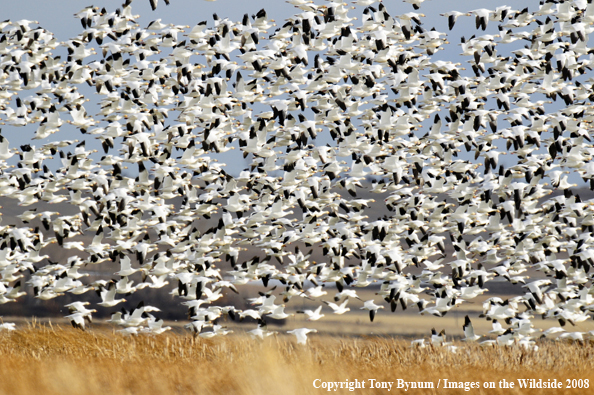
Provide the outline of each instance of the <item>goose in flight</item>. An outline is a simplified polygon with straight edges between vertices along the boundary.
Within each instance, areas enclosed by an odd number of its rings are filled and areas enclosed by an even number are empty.
[[[85,322],[91,325],[92,321],[92,313],[97,311],[94,309],[87,309],[85,305],[89,305],[89,302],[83,302],[78,301],[65,305],[69,310],[70,314],[65,318],[69,318],[73,327],[78,329],[85,330]]]
[[[370,321],[373,322],[378,309],[383,308],[385,307],[381,305],[376,305],[373,300],[369,300],[364,302],[364,306],[359,309],[364,309],[369,311],[369,313]]]
[[[151,314],[147,314],[148,316],[147,327],[141,329],[141,333],[154,335],[158,335],[164,333],[164,332],[173,329],[169,326],[163,326],[164,322],[162,319],[156,317]]]
[[[77,329],[85,330],[85,322],[91,323],[90,318],[90,316],[82,314],[83,313],[75,313],[64,317],[70,319],[72,326]]]
[[[318,320],[323,317],[324,317],[324,314],[321,314],[322,306],[319,306],[315,311],[309,310],[304,310],[302,311],[300,310],[295,313],[306,314],[308,322],[309,321],[314,321]]]
[[[307,335],[310,333],[317,333],[317,329],[300,328],[299,329],[295,329],[293,330],[287,331],[287,333],[295,335],[297,339],[297,343],[300,344],[305,345],[307,341]]]
[[[436,346],[442,346],[446,345],[446,334],[445,329],[438,333],[437,332],[435,328],[432,328],[431,331],[432,332],[431,339],[431,345]]]
[[[464,13],[457,11],[451,11],[440,15],[448,18],[448,26],[449,30],[452,30],[459,16],[469,16],[472,14],[468,13]]]
[[[264,324],[258,324],[257,328],[249,331],[247,333],[253,338],[262,340],[266,337],[273,335],[274,335],[278,332],[268,330],[266,325]]]
[[[463,326],[463,330],[465,337],[461,340],[469,342],[474,342],[478,340],[481,336],[475,334],[473,326],[471,321],[468,315],[465,316],[465,321]]]
[[[345,299],[343,303],[339,305],[331,302],[324,301],[324,303],[328,305],[333,311],[334,314],[336,314],[340,315],[350,311],[350,308],[346,307],[347,303],[348,303],[348,299]]]
[[[288,314],[284,312],[285,305],[277,305],[271,313],[267,315],[267,317],[279,320],[285,319],[289,317],[295,315],[293,314]]]
[[[16,324],[14,323],[6,323],[2,322],[0,325],[0,331],[15,331],[16,329]]]
[[[108,284],[106,288],[100,285],[97,291],[98,295],[99,295],[103,301],[97,304],[104,307],[112,307],[127,300],[123,298],[121,299],[115,299],[117,289],[115,281],[111,280]]]
[[[504,333],[506,329],[504,329],[500,322],[499,323],[497,319],[493,319],[492,324],[492,328],[493,328],[489,333],[496,335],[500,335]]]
[[[152,10],[155,11],[158,5],[158,1],[160,0],[149,0],[150,5]],[[170,0],[164,0],[165,4],[168,5],[170,4]]]

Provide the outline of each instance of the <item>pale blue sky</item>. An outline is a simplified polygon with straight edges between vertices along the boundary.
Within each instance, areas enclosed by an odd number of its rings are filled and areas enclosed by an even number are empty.
[[[148,0],[134,0],[132,6],[135,14],[140,14],[139,23],[146,24],[155,18],[161,18],[164,23],[191,25],[203,20],[212,20],[212,14],[216,12],[221,17],[227,17],[232,20],[240,20],[245,13],[254,14],[264,7],[271,18],[281,21],[301,11],[282,0],[220,0],[216,1],[192,0],[172,0],[170,5],[166,6],[163,0],[159,0],[159,5],[156,11],[151,11]],[[3,4],[0,14],[0,20],[11,19],[11,20],[26,19],[39,21],[42,26],[56,34],[59,39],[64,40],[80,32],[81,24],[72,15],[90,4],[111,11],[121,6],[123,0],[61,0],[57,1],[35,0],[19,0]],[[480,8],[494,9],[503,5],[509,5],[517,9],[528,7],[531,12],[539,8],[539,0],[430,0],[426,0],[419,11],[427,16],[424,20],[427,28],[435,27],[439,31],[447,32],[447,19],[438,15],[451,10],[466,12]],[[415,11],[411,5],[400,0],[384,0],[384,4],[392,15],[396,15]],[[452,32],[457,36],[466,33],[471,35],[474,31],[474,20],[470,18],[461,18]],[[497,31],[495,22],[489,30]],[[324,1],[316,0],[317,4],[324,4]],[[353,16],[362,12],[354,10]],[[358,7],[361,11],[364,7]]]
[[[171,5],[167,6],[160,0],[157,11],[151,11],[148,0],[133,0],[133,14],[141,15],[136,21],[145,28],[153,19],[161,18],[163,23],[192,26],[205,19],[212,27],[212,14],[217,13],[220,18],[228,18],[233,21],[240,21],[245,13],[252,15],[264,7],[270,18],[275,19],[278,27],[282,26],[287,18],[304,11],[298,9],[282,0],[219,0],[214,2],[199,0],[171,0]],[[460,57],[460,36],[468,38],[474,34],[498,34],[497,23],[491,21],[486,32],[475,30],[474,17],[460,17],[452,31],[448,31],[447,18],[439,15],[445,12],[453,10],[464,12],[480,8],[494,9],[503,5],[510,4],[517,9],[528,7],[530,11],[538,10],[539,0],[520,0],[512,2],[508,0],[426,0],[418,12],[425,14],[423,28],[429,30],[434,27],[438,31],[447,33],[450,44],[444,46],[445,50],[438,52],[433,56],[434,60],[467,61],[468,59]],[[15,20],[25,19],[38,21],[42,27],[54,33],[58,40],[63,41],[75,36],[82,31],[81,23],[73,15],[88,5],[104,7],[110,12],[121,6],[124,0],[97,0],[93,1],[69,0],[52,1],[30,0],[21,0],[4,4],[0,13],[0,20],[8,19]],[[22,128],[17,128],[5,125],[2,132],[9,140],[14,147],[28,142],[38,125],[32,125]],[[69,125],[64,124],[59,133],[33,143],[40,145],[48,141],[85,138],[81,134]],[[228,171],[235,175],[248,164],[238,156],[239,151],[228,153],[219,159],[228,162]],[[384,4],[391,15],[398,15],[414,11],[412,5],[399,0],[384,0]],[[527,43],[521,40],[507,47],[506,51],[520,48]],[[359,6],[350,13],[354,17],[360,17],[364,7]],[[80,90],[92,100],[98,99],[91,90],[90,93]],[[87,146],[101,150],[99,144],[87,142]],[[353,20],[352,23],[355,28],[360,25],[360,20]],[[93,108],[90,104],[85,107],[92,113]],[[319,5],[326,2],[316,0]],[[531,26],[524,29],[530,30],[535,27]],[[26,96],[33,92],[25,92]],[[269,32],[274,32],[274,27]]]

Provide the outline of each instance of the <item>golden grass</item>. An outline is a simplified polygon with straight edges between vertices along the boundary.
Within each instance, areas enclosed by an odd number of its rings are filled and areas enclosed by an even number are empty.
[[[590,379],[594,386],[594,346],[543,342],[538,352],[527,352],[520,349],[486,349],[467,344],[455,354],[442,350],[426,349],[411,349],[408,341],[379,338],[336,338],[311,336],[308,346],[297,345],[291,337],[280,336],[263,341],[255,341],[240,335],[205,340],[187,335],[167,334],[160,336],[123,337],[104,331],[83,332],[57,326],[31,325],[25,329],[11,333],[0,333],[0,394],[267,394],[303,394],[328,392],[312,387],[313,380],[334,381],[375,379],[381,381],[433,381],[435,386],[440,378],[455,381],[486,381],[515,380],[519,378],[556,379]],[[470,393],[491,394],[537,393],[537,390],[497,389],[472,389]],[[408,390],[416,393],[462,393],[464,390]],[[581,393],[585,390],[548,390],[550,394]],[[387,393],[387,389],[366,389],[356,393]]]

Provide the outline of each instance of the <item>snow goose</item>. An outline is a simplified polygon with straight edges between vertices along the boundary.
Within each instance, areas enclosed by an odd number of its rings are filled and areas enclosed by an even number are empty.
[[[89,316],[77,312],[72,314],[65,317],[66,318],[70,319],[71,323],[74,328],[80,329],[84,331],[85,329],[85,321],[90,322]]]
[[[16,329],[16,324],[14,323],[6,323],[2,322],[0,325],[0,332],[3,331],[8,331],[8,332],[17,330]]]
[[[346,306],[348,302],[348,299],[345,299],[343,303],[339,305],[331,302],[324,301],[324,303],[328,305],[333,311],[334,314],[336,314],[340,315],[345,313],[351,309],[347,307]]]
[[[440,15],[448,18],[448,26],[449,30],[452,30],[456,22],[458,17],[463,16],[469,16],[472,14],[468,13],[464,13],[457,11],[451,11]]]
[[[257,328],[249,331],[247,332],[251,337],[255,339],[257,338],[261,340],[262,340],[266,337],[273,335],[274,335],[278,332],[268,330],[266,325],[259,324]]]
[[[279,320],[285,319],[289,317],[295,315],[293,314],[288,314],[284,312],[285,305],[277,305],[271,313],[266,316],[268,317]]]
[[[470,319],[469,318],[467,314],[465,317],[465,322],[463,326],[463,331],[465,336],[463,340],[463,341],[474,342],[478,340],[481,336],[477,335],[475,335],[474,329]]]
[[[369,311],[369,313],[370,321],[373,322],[378,309],[383,308],[385,307],[381,305],[376,305],[373,300],[369,300],[364,302],[364,306],[359,309],[364,309]]]
[[[99,288],[97,290],[98,295],[99,295],[103,301],[97,304],[104,307],[112,307],[127,300],[123,298],[121,299],[115,299],[116,293],[116,284],[113,280],[108,283],[107,287],[102,286],[104,285],[99,285]]]
[[[434,346],[444,346],[446,343],[446,334],[445,329],[442,329],[438,334],[435,328],[431,328],[431,345]]]
[[[497,319],[494,319],[492,322],[492,328],[493,328],[489,333],[496,335],[501,335],[507,330],[503,328],[500,322],[499,323]]]
[[[300,310],[295,313],[306,314],[308,322],[309,321],[314,321],[318,320],[323,317],[324,317],[324,314],[321,314],[322,306],[319,306],[315,311],[309,310],[304,310],[302,311]]]
[[[173,329],[169,326],[163,326],[164,322],[162,319],[156,317],[151,314],[147,314],[149,318],[147,322],[147,327],[141,329],[141,333],[146,334],[156,335],[164,333],[164,332]]]
[[[149,4],[150,4],[152,10],[155,11],[158,5],[158,1],[160,0],[149,0]],[[170,0],[164,0],[165,4],[168,5],[170,4]]]
[[[543,332],[541,336],[541,338],[552,338],[556,337],[561,333],[565,332],[565,329],[564,329],[560,327],[551,327]]]
[[[317,329],[299,328],[293,330],[287,331],[287,333],[295,335],[297,339],[297,343],[300,344],[305,345],[307,341],[307,335],[310,333],[317,333]]]

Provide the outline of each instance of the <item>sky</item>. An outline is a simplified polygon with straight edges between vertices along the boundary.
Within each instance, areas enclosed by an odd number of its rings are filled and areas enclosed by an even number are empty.
[[[169,7],[161,0],[156,11],[151,11],[148,0],[133,0],[132,5],[133,14],[140,15],[136,20],[142,27],[146,27],[152,20],[161,19],[161,23],[192,26],[205,19],[211,27],[214,12],[222,19],[227,18],[232,21],[241,21],[244,14],[252,15],[263,8],[267,11],[268,17],[274,19],[278,27],[282,26],[285,20],[303,11],[282,0],[221,0],[215,1],[193,0],[171,0]],[[413,10],[412,5],[401,0],[384,0],[384,4],[391,15],[398,15],[410,12],[417,12],[426,15],[422,19],[425,31],[433,28],[448,35],[449,44],[444,45],[444,50],[434,53],[434,60],[461,61],[459,43],[462,36],[469,37],[477,33],[475,26],[474,17],[459,17],[452,31],[448,30],[447,17],[439,15],[449,11],[469,12],[481,8],[495,9],[500,6],[511,4],[514,9],[520,10],[527,7],[532,11],[539,8],[539,0],[504,0],[426,0],[418,11]],[[122,0],[95,0],[94,2],[77,0],[62,0],[55,2],[36,0],[21,0],[3,4],[2,19],[20,20],[24,19],[36,21],[43,27],[53,33],[59,41],[64,41],[75,36],[83,30],[79,20],[73,16],[86,6],[105,7],[109,13],[122,6]],[[30,125],[22,128],[4,126],[2,133],[10,140],[12,147],[28,143],[38,125]],[[235,151],[223,154],[217,159],[228,164],[227,170],[232,174],[238,174],[247,164]],[[48,141],[85,138],[70,125],[65,124],[58,133],[38,142],[40,145]],[[491,22],[486,31],[479,34],[498,34],[497,23]],[[364,7],[352,4],[353,8],[351,15],[360,19]],[[93,91],[87,88],[88,92],[80,90],[92,100],[86,107],[89,112],[93,112]],[[517,49],[526,44],[521,41],[507,46],[507,50]],[[360,25],[360,20],[353,20],[352,23],[355,28]],[[320,0],[315,0],[319,4],[325,4]],[[372,5],[377,7],[377,2]]]
[[[142,24],[161,17],[163,22],[184,25],[193,25],[200,21],[212,19],[212,14],[216,13],[222,18],[239,21],[245,13],[251,15],[263,8],[279,24],[287,18],[301,11],[283,0],[226,0],[210,1],[198,0],[171,0],[168,7],[160,0],[156,11],[151,11],[149,0],[133,0],[132,5],[134,13],[142,16],[137,21]],[[124,1],[118,0],[62,0],[55,2],[40,0],[20,0],[3,4],[1,18],[15,20],[25,19],[38,21],[43,27],[53,32],[59,39],[64,40],[76,35],[82,29],[79,20],[74,18],[74,14],[89,5],[104,7],[109,11],[119,8]],[[434,27],[439,31],[447,32],[447,18],[438,15],[453,10],[465,12],[481,8],[495,9],[500,6],[509,5],[518,10],[528,7],[531,12],[539,7],[539,0],[472,0],[426,0],[417,12],[425,14],[425,26]],[[384,0],[384,4],[392,14],[401,14],[414,11],[412,5],[399,0]],[[475,31],[472,17],[459,20],[452,31],[458,35],[466,29],[471,34]],[[497,32],[496,26],[492,22],[491,31]],[[318,5],[324,3],[317,0]]]

